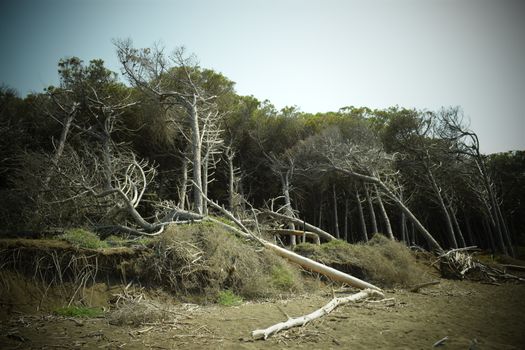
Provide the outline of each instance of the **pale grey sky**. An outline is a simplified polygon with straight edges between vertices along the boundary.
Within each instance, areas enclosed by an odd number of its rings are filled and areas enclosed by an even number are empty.
[[[523,107],[525,96],[525,1],[517,0],[262,0],[189,0],[185,1],[137,0],[2,0],[0,7],[0,81],[16,89],[23,95],[30,91],[40,92],[46,86],[57,83],[56,64],[60,58],[75,55],[86,61],[101,57],[110,69],[119,71],[114,48],[111,42],[113,38],[131,38],[137,46],[144,47],[160,40],[168,50],[183,44],[198,56],[202,66],[220,71],[235,82],[238,93],[268,99],[278,107],[297,105],[305,112],[325,112],[349,105],[382,108],[394,105],[435,110],[442,106],[460,105],[471,120],[472,127],[480,136],[483,150],[488,153],[516,149],[525,149],[525,115]]]

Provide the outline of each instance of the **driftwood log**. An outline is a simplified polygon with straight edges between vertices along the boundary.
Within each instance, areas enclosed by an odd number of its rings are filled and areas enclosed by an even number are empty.
[[[264,215],[272,217],[281,220],[293,223],[311,232],[313,232],[319,235],[319,237],[327,241],[337,240],[336,238],[329,233],[300,219],[292,217],[282,214],[270,211],[265,211],[259,214]]]
[[[313,232],[307,231],[296,230],[288,229],[266,229],[262,231],[275,235],[280,235],[297,236],[301,237],[304,236],[314,242],[314,244],[320,245],[320,240],[319,235]]]
[[[309,314],[295,318],[290,318],[286,321],[275,324],[267,328],[255,330],[252,333],[252,337],[256,339],[262,339],[266,340],[271,335],[284,330],[299,326],[303,326],[315,319],[325,316],[339,306],[362,299],[370,297],[376,297],[384,298],[384,294],[376,290],[366,289],[355,294],[346,297],[334,298],[328,303],[321,308]]]

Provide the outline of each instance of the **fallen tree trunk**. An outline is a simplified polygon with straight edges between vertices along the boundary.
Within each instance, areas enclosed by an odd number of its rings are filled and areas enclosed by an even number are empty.
[[[381,289],[369,283],[350,275],[300,255],[271,243],[264,240],[261,240],[264,246],[278,255],[311,271],[319,273],[335,281],[341,282],[360,289],[372,289],[377,291],[381,291]]]
[[[369,297],[380,297],[384,298],[384,294],[376,290],[366,289],[348,297],[334,298],[331,301],[321,308],[309,314],[295,318],[289,318],[287,321],[275,324],[265,329],[260,329],[252,331],[252,337],[256,339],[262,339],[266,340],[269,336],[278,332],[284,330],[299,326],[303,326],[315,319],[325,316],[339,306],[347,303],[354,302]]]
[[[293,263],[300,265],[302,267],[311,271],[319,273],[335,281],[341,282],[353,287],[361,289],[372,289],[378,291],[382,290],[378,287],[355,277],[300,255],[269,242],[258,237],[255,239],[266,248],[270,250]],[[252,234],[244,232],[237,228],[216,219],[210,217],[206,217],[206,220],[216,223],[222,226],[226,229],[239,235],[245,238],[253,238]]]
[[[206,217],[207,220],[217,223],[235,233],[239,234],[243,237],[252,239],[258,242],[266,248],[271,250],[278,255],[311,271],[319,273],[339,282],[345,283],[351,286],[361,289],[372,289],[377,291],[381,291],[380,288],[362,280],[310,259],[280,247],[257,236],[246,228],[233,214],[223,207],[214,202],[204,195],[202,198],[215,208],[221,212],[234,222],[240,229],[219,221],[210,217]]]
[[[401,200],[398,196],[394,194],[388,186],[382,181],[378,177],[361,174],[350,170],[341,168],[336,166],[333,166],[334,169],[345,174],[363,181],[378,185],[390,199],[392,199],[397,206],[404,212],[407,218],[416,226],[427,242],[427,243],[431,249],[441,253],[444,251],[443,249],[430,233],[416,217],[410,210]]]
[[[313,232],[308,231],[304,231],[287,229],[267,229],[262,231],[275,235],[289,235],[298,236],[300,237],[305,236],[305,237],[313,240],[315,244],[319,245],[320,244],[320,240],[319,235]]]
[[[317,227],[297,218],[292,217],[282,214],[270,211],[264,211],[261,215],[267,215],[272,217],[290,222],[302,227],[306,230],[313,232],[317,234],[322,238],[328,241],[330,241],[337,239],[329,233]]]

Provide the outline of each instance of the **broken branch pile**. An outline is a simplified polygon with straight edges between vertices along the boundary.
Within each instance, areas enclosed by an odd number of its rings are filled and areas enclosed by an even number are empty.
[[[442,276],[446,278],[459,279],[467,279],[479,281],[485,281],[494,283],[500,281],[509,280],[513,280],[521,282],[525,282],[525,279],[508,273],[503,269],[481,263],[475,259],[472,255],[468,253],[466,248],[461,249],[453,249],[443,254],[438,257],[439,267]],[[476,247],[468,247],[472,249]]]

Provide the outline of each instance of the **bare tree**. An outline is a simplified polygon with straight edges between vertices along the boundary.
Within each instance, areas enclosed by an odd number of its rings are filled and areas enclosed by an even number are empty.
[[[381,197],[381,193],[378,190],[377,185],[374,184],[374,188],[376,195],[381,214],[383,218],[383,220],[385,224],[386,233],[390,239],[394,240],[393,232],[392,229],[389,217],[384,206],[383,201]]]
[[[294,211],[291,203],[290,192],[292,188],[291,181],[294,175],[295,165],[295,160],[290,151],[286,151],[280,158],[272,154],[268,155],[267,156],[272,172],[280,177],[282,188],[282,194],[285,203],[283,207],[286,216],[291,217],[295,217]],[[296,244],[296,236],[290,236],[292,247]],[[295,230],[295,225],[291,221],[288,225],[290,230]]]
[[[194,210],[198,213],[203,213],[203,198],[197,188],[203,188],[203,153],[204,143],[209,141],[206,148],[212,152],[211,143],[216,144],[219,134],[216,121],[217,107],[214,102],[217,96],[209,93],[203,86],[197,59],[192,55],[188,56],[183,48],[176,49],[171,56],[166,57],[162,49],[157,46],[152,48],[140,49],[133,48],[130,40],[115,42],[119,59],[122,65],[124,74],[134,86],[151,95],[159,102],[174,112],[172,120],[180,125],[183,131],[182,125],[187,125],[189,129],[187,137],[192,147],[191,155]],[[176,119],[182,110],[184,117],[182,122]]]
[[[392,169],[393,156],[387,154],[375,143],[366,144],[366,131],[362,130],[362,134],[354,139],[357,141],[345,140],[337,129],[331,129],[302,142],[301,146],[303,154],[310,158],[310,167],[314,167],[321,171],[334,171],[347,176],[354,180],[375,185],[403,211],[408,219],[412,221],[424,237],[431,249],[442,251],[441,247],[430,233],[403,202],[397,194],[399,190],[395,187],[397,174]]]
[[[481,153],[479,139],[476,133],[470,130],[463,120],[463,115],[458,107],[440,110],[435,116],[440,122],[437,131],[440,137],[451,142],[454,147],[452,149],[455,153],[469,158],[474,162],[476,171],[474,173],[480,178],[484,191],[478,193],[486,198],[481,199],[486,207],[489,221],[497,236],[497,243],[500,249],[504,254],[513,253],[509,235],[505,230],[504,218],[502,217],[495,187],[486,166],[485,156]]]

